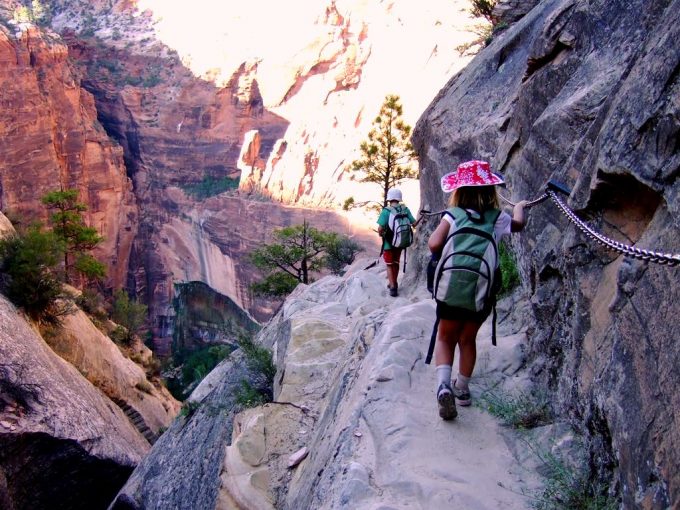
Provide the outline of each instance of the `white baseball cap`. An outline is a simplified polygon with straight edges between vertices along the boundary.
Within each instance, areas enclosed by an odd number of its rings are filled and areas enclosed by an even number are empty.
[[[402,195],[401,190],[400,190],[396,188],[390,188],[392,189],[388,190],[387,197],[387,201],[402,201]]]

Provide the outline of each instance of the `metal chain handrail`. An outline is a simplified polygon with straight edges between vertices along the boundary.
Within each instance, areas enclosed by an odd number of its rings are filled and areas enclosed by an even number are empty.
[[[531,208],[541,203],[549,198],[548,194],[544,193],[537,198],[529,202],[525,205],[525,209]],[[433,212],[424,209],[418,212],[423,216],[434,216],[439,215],[445,212],[446,210],[437,211]],[[499,197],[505,202],[514,207],[516,204],[503,196],[499,194]]]
[[[609,249],[633,258],[656,263],[673,267],[680,264],[680,255],[668,254],[642,249],[624,244],[606,237],[603,235],[593,230],[586,224],[558,197],[554,191],[548,190],[546,193],[555,203],[564,215],[580,230],[587,236]]]
[[[525,210],[539,204],[548,199],[549,197],[547,193],[545,193],[540,196],[532,201],[528,201],[525,205]],[[516,204],[503,196],[499,194],[498,196],[505,202],[514,207]]]
[[[663,253],[639,248],[627,245],[609,238],[595,231],[585,223],[559,198],[554,190],[549,187],[544,194],[526,204],[525,210],[541,203],[549,198],[553,200],[563,214],[580,230],[588,237],[609,249],[630,257],[649,262],[652,262],[673,267],[680,265],[680,254]],[[445,210],[433,212],[426,210],[421,210],[419,215],[426,216],[433,216],[443,214]],[[499,194],[501,199],[514,207],[516,204]]]

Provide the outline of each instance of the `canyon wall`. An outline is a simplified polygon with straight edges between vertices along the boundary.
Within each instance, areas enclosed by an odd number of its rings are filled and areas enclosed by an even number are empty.
[[[436,307],[423,285],[402,287],[398,299],[387,294],[384,264],[364,270],[370,259],[357,261],[343,277],[329,276],[296,289],[256,338],[257,344],[271,348],[277,368],[272,403],[253,407],[240,396],[251,362],[238,349],[208,375],[190,397],[190,412],[177,419],[131,476],[112,504],[112,510],[132,510],[174,508],[285,510],[378,509],[420,508],[425,509],[528,509],[528,495],[539,494],[535,461],[527,462],[526,441],[542,445],[541,434],[556,443],[567,437],[557,424],[515,435],[477,405],[460,410],[457,420],[443,423],[437,413],[434,367],[423,364]],[[523,321],[499,321],[499,347],[491,347],[489,323],[480,332],[478,372],[473,384],[475,398],[486,388],[509,382],[509,387],[526,387],[527,376],[521,373],[525,340]],[[501,304],[500,317],[507,318],[512,310]]]
[[[514,200],[538,197],[549,179],[559,180],[571,188],[568,204],[595,229],[619,241],[665,252],[680,253],[680,206],[678,174],[680,167],[680,1],[601,1],[543,0],[504,32],[499,31],[472,63],[445,85],[418,122],[413,139],[420,157],[422,201],[434,210],[444,206],[445,197],[439,189],[439,178],[463,160],[485,158],[508,179],[507,195]],[[556,408],[590,438],[591,462],[597,476],[611,480],[614,488],[622,493],[624,508],[676,508],[680,501],[680,427],[680,398],[676,390],[680,383],[677,315],[680,292],[678,269],[626,258],[603,249],[582,235],[550,201],[530,211],[527,229],[512,242],[519,255],[523,284],[530,296],[535,323],[528,331],[534,377],[555,392]]]
[[[107,135],[97,120],[97,112],[92,95],[82,88],[77,74],[68,59],[69,50],[54,33],[46,32],[28,24],[9,27],[0,23],[0,193],[0,209],[11,215],[15,223],[20,220],[26,223],[35,219],[46,221],[49,212],[39,202],[44,193],[62,188],[73,188],[79,190],[79,199],[89,207],[84,218],[105,238],[94,254],[106,260],[112,284],[119,287],[126,281],[130,249],[138,227],[137,208],[130,181],[127,177],[121,147]]]

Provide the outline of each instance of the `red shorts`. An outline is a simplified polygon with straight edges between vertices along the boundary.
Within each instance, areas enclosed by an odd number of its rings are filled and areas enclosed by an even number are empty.
[[[400,261],[400,256],[403,249],[397,248],[393,248],[388,250],[384,250],[383,255],[384,260],[387,265],[397,264],[398,265]]]

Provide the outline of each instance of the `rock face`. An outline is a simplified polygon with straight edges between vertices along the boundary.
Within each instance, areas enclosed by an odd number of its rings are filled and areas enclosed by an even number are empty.
[[[434,368],[422,364],[434,318],[434,305],[423,288],[403,288],[398,300],[386,295],[384,268],[361,271],[358,263],[348,276],[324,278],[309,286],[299,287],[258,336],[258,341],[272,348],[277,366],[273,403],[234,414],[233,387],[243,376],[243,362],[237,358],[221,364],[201,383],[190,399],[200,403],[191,418],[179,418],[157,443],[118,496],[114,508],[296,509],[385,508],[527,508],[527,500],[518,491],[534,483],[535,474],[518,465],[497,423],[478,408],[461,409],[457,422],[442,422],[437,415]],[[522,363],[525,334],[502,329],[498,348],[489,356],[489,327],[480,334],[479,379],[493,385],[493,378],[515,376]]]
[[[299,204],[336,206],[351,194],[358,200],[373,199],[377,189],[361,187],[343,170],[365,136],[385,94],[396,92],[402,96],[411,123],[441,82],[468,59],[459,58],[455,47],[475,37],[463,25],[470,20],[462,2],[439,1],[430,9],[413,14],[411,2],[393,2],[386,6],[354,1],[309,2],[289,12],[288,6],[256,3],[238,5],[208,2],[204,10],[175,9],[170,3],[145,0],[109,8],[106,3],[62,2],[52,24],[66,36],[72,56],[82,65],[87,89],[94,93],[102,125],[122,145],[142,212],[140,234],[133,248],[130,285],[150,306],[158,348],[163,352],[172,328],[173,280],[201,280],[240,305],[259,320],[270,316],[272,303],[253,299],[248,289],[254,272],[242,259],[250,244],[225,249],[224,243],[216,242],[205,227],[211,220],[195,212],[205,209],[201,199],[190,191],[200,185],[214,188],[208,194],[218,194],[217,180],[240,179],[241,192]],[[249,229],[261,222],[261,208],[256,204],[243,209],[238,202],[226,199],[220,203],[225,219],[236,218]],[[217,34],[218,45],[195,36],[184,40],[179,37],[193,22],[202,25],[201,32]],[[288,216],[265,206],[269,229],[290,224],[277,221]],[[365,229],[372,226],[373,218],[354,217]],[[418,80],[407,80],[411,68],[418,68]],[[328,221],[319,217],[317,224],[325,226],[346,220]],[[287,20],[286,24],[261,25],[278,18]],[[430,38],[416,37],[425,27],[429,27]],[[252,39],[251,34],[265,31],[269,37]],[[314,224],[316,213],[307,209],[305,214]],[[256,240],[260,244],[264,231],[257,227]],[[411,205],[417,209],[416,196],[410,196]],[[258,13],[264,8],[268,13],[266,20]],[[179,244],[180,256],[170,248]],[[86,37],[94,31],[98,40]]]
[[[63,327],[48,338],[48,343],[56,353],[69,362],[95,386],[126,412],[146,438],[153,441],[161,428],[166,428],[177,414],[180,405],[169,393],[165,387],[153,384],[149,381],[143,368],[123,355],[120,350],[109,338],[96,328],[84,312],[79,310],[63,318]]]
[[[73,367],[56,355],[4,297],[0,295],[0,502],[8,509],[86,508],[104,508],[123,484],[134,467],[148,451],[149,444],[130,422],[121,409],[100,393]]]
[[[250,377],[249,371],[240,355],[236,354],[220,364],[195,390],[185,410],[154,445],[153,454],[147,456],[131,476],[111,506],[111,510],[124,509],[199,508],[203,509],[214,508],[219,494],[219,480],[221,468],[225,455],[225,447],[232,433],[234,415],[239,408],[236,404],[237,393],[243,381]]]
[[[15,28],[18,32],[12,33],[0,23],[0,122],[0,152],[2,159],[0,170],[0,209],[26,221],[37,219],[46,220],[48,213],[40,201],[41,196],[60,187],[78,189],[80,201],[89,206],[84,218],[105,238],[94,254],[107,261],[111,284],[119,287],[125,283],[130,250],[137,228],[137,210],[130,182],[126,175],[121,146],[110,139],[97,121],[97,113],[92,95],[81,87],[79,79],[68,61],[68,48],[52,33],[47,33],[28,25]]]
[[[314,206],[336,206],[359,190],[343,167],[350,163],[387,93],[396,93],[403,98],[407,121],[413,123],[441,83],[470,59],[460,57],[456,47],[475,39],[468,1],[433,0],[426,9],[405,0],[386,3],[360,0],[303,0],[292,6],[259,0],[237,4],[209,0],[196,10],[158,0],[119,1],[113,10],[105,1],[61,0],[52,24],[61,33],[73,32],[80,37],[68,39],[71,50],[85,50],[88,67],[88,85],[95,93],[117,138],[126,138],[130,154],[143,168],[146,183],[178,178],[185,183],[200,181],[204,173],[218,176],[242,173],[242,189],[257,189],[274,199]],[[185,37],[196,26],[204,36]]]
[[[553,0],[540,3],[506,32],[496,36],[492,44],[443,88],[416,125],[413,140],[420,156],[422,201],[433,209],[442,208],[445,199],[438,186],[440,176],[462,161],[476,157],[490,160],[494,169],[505,174],[513,200],[540,195],[548,179],[558,179],[572,189],[568,204],[595,229],[622,242],[666,252],[680,253],[680,200],[678,180],[680,120],[678,66],[680,51],[680,1],[581,2]],[[593,465],[598,476],[612,479],[612,488],[621,492],[625,508],[665,509],[680,504],[680,445],[678,385],[680,381],[677,315],[680,292],[676,269],[623,258],[599,248],[581,234],[549,203],[529,213],[529,226],[516,242],[525,289],[530,293],[535,323],[529,332],[535,377],[554,390],[558,409],[590,437]]]

